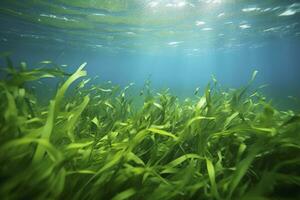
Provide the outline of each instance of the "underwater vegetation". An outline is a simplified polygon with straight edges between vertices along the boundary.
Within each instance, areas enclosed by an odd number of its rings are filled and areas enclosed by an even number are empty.
[[[215,78],[202,95],[196,94],[195,97],[181,101],[167,91],[156,93],[152,90],[150,84],[146,83],[141,96],[135,98],[143,98],[143,106],[136,106],[132,98],[127,93],[128,87],[121,89],[111,84],[87,84],[90,79],[82,79],[88,74],[84,70],[86,63],[82,64],[73,74],[68,74],[58,68],[43,67],[30,69],[22,62],[19,67],[14,66],[10,59],[7,59],[7,67],[1,66],[0,99],[0,199],[102,199],[123,200],[127,199],[140,200],[195,199],[238,200],[300,199],[300,114],[293,111],[282,111],[275,108],[266,99],[261,92],[250,87],[258,72],[254,72],[249,84],[242,88],[231,90],[223,90]],[[55,78],[61,80],[56,92],[47,105],[40,103],[38,93],[31,85],[45,78]]]

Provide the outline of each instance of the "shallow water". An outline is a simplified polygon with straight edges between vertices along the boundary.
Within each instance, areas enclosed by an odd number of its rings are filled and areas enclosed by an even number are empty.
[[[265,89],[266,94],[284,104],[289,104],[288,96],[299,96],[300,78],[299,54],[300,50],[300,3],[296,0],[283,1],[279,0],[258,1],[218,0],[151,0],[139,1],[135,0],[71,1],[62,0],[42,1],[13,1],[3,0],[0,4],[0,51],[12,51],[12,57],[18,61],[25,60],[31,64],[43,60],[51,60],[58,64],[69,64],[68,70],[72,71],[83,62],[88,62],[87,70],[90,75],[99,75],[101,80],[110,80],[117,84],[124,86],[132,82],[136,83],[136,89],[140,88],[146,79],[150,78],[155,88],[169,88],[176,94],[183,97],[192,95],[196,87],[203,89],[210,80],[213,73],[224,87],[237,87],[246,83],[254,70],[259,70],[256,85],[266,84],[270,85]]]
[[[54,199],[95,200],[101,199],[122,200],[188,200],[201,199],[205,200],[300,199],[300,92],[300,61],[300,2],[293,0],[144,0],[34,0],[20,1],[2,0],[0,4],[0,195],[3,199]]]

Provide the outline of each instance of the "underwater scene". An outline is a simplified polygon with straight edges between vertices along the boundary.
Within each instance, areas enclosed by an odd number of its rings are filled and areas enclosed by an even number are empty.
[[[47,199],[104,200],[300,200],[300,0],[295,0],[1,0],[0,7],[0,200],[42,200]]]

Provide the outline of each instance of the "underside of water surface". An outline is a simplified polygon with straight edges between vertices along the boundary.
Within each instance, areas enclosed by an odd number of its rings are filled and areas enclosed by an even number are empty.
[[[300,56],[300,3],[296,0],[141,0],[31,0],[21,1],[1,0],[0,6],[0,199],[9,200],[29,199],[36,200],[50,199],[102,200],[300,200]]]

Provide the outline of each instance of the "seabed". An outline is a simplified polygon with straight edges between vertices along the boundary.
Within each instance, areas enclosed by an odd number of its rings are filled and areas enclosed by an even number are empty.
[[[253,73],[248,85],[234,90],[223,89],[215,79],[208,85],[203,95],[198,94],[183,101],[166,91],[155,93],[149,84],[145,84],[143,90],[137,98],[143,101],[142,106],[136,106],[132,98],[128,93],[129,87],[121,89],[111,84],[90,84],[83,64],[74,73],[69,75],[58,68],[49,68],[45,67],[29,69],[24,62],[17,67],[7,58],[7,66],[3,68],[5,76],[0,80],[0,178],[0,199],[75,199],[150,200],[186,200],[203,199],[232,200],[300,199],[300,115],[292,110],[284,111],[276,109],[259,90],[251,87],[257,73]],[[31,86],[45,78],[59,79],[60,83],[55,93],[45,106],[40,102],[39,94]],[[47,88],[47,84],[39,87]]]

